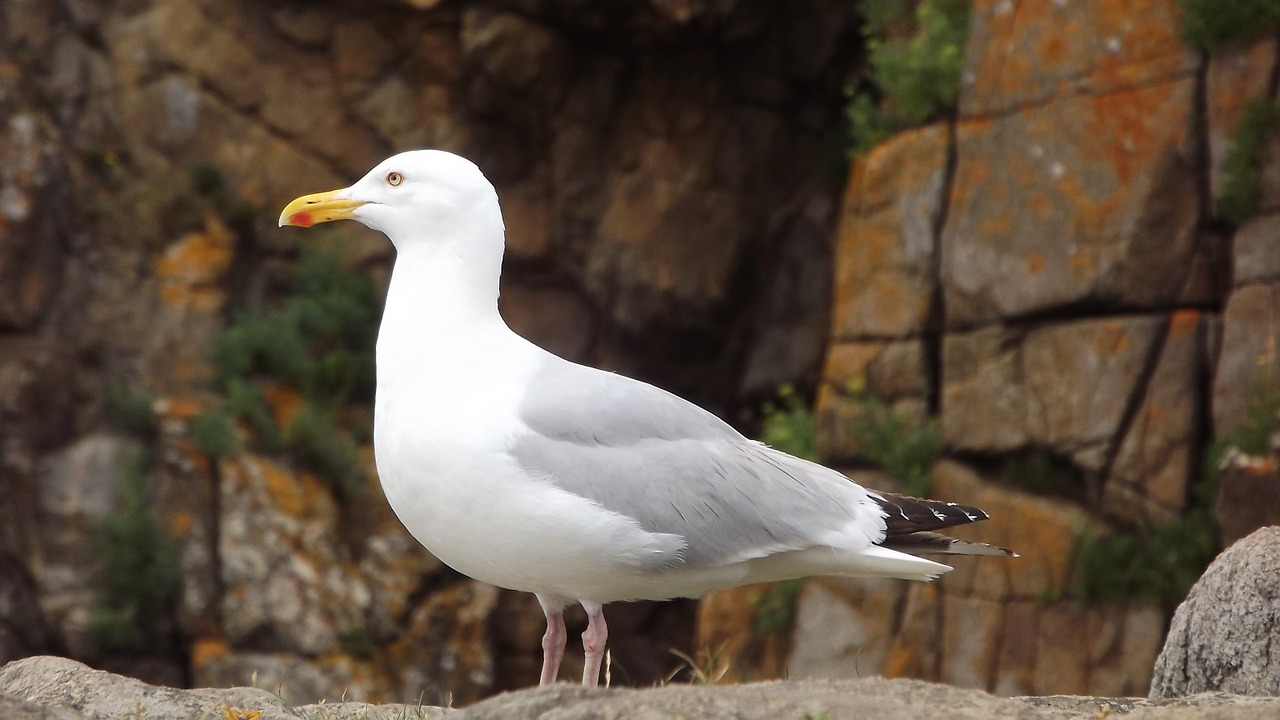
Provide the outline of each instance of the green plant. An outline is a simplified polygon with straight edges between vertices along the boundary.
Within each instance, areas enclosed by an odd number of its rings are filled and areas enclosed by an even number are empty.
[[[1001,461],[998,473],[999,480],[1007,485],[1046,495],[1062,495],[1071,496],[1079,494],[1083,486],[1083,479],[1079,468],[1069,460],[1045,448],[1033,448],[1026,451],[1005,456]]]
[[[1207,448],[1202,476],[1190,487],[1189,508],[1183,517],[1165,523],[1142,525],[1132,532],[1107,535],[1085,535],[1078,538],[1072,560],[1072,572],[1065,594],[1084,600],[1156,602],[1170,610],[1185,598],[1188,590],[1219,551],[1219,534],[1213,511],[1220,461],[1227,448],[1234,447],[1248,454],[1261,455],[1271,453],[1271,439],[1280,424],[1280,394],[1268,387],[1253,392],[1244,420],[1230,432]]]
[[[346,269],[335,254],[314,250],[304,253],[294,270],[293,293],[277,310],[244,312],[218,335],[211,349],[217,380],[227,399],[225,410],[233,417],[249,424],[260,443],[269,449],[284,447],[342,493],[356,492],[361,480],[359,452],[351,434],[368,435],[367,422],[362,424],[358,413],[352,414],[352,433],[343,432],[338,422],[345,404],[372,400],[374,381],[373,347],[375,342],[379,305],[373,283],[366,275]],[[287,428],[278,428],[275,416],[262,395],[265,382],[296,388],[304,401]]]
[[[1183,36],[1188,43],[1203,50],[1209,50],[1220,45],[1236,42],[1244,42],[1280,31],[1280,5],[1273,0],[1177,0],[1181,11]]]
[[[146,452],[138,452],[124,461],[119,470],[120,483],[116,507],[100,526],[97,546],[102,562],[99,595],[90,616],[90,633],[98,647],[104,650],[134,650],[142,647],[146,640],[143,629],[148,619],[167,612],[177,591],[179,578],[177,555],[171,538],[160,529],[153,514],[148,481],[151,460]]]
[[[1280,103],[1259,97],[1246,105],[1242,114],[1236,136],[1228,150],[1223,167],[1223,183],[1216,205],[1217,216],[1234,225],[1239,225],[1256,211],[1261,200],[1262,188],[1261,174],[1265,150],[1269,141],[1280,129]]]
[[[204,412],[192,418],[190,422],[189,435],[194,445],[202,452],[214,459],[220,459],[238,450],[241,444],[235,430],[233,419],[224,408]]]
[[[1086,601],[1121,602],[1154,602],[1171,611],[1184,599],[1190,588],[1216,554],[1218,547],[1216,527],[1209,509],[1197,508],[1178,520],[1142,527],[1135,533],[1107,535],[1083,535],[1077,540],[1072,559],[1072,574],[1067,589],[1067,595]]]
[[[794,579],[773,583],[763,593],[755,606],[754,623],[754,634],[758,639],[771,634],[779,634],[787,631],[792,627],[802,580]]]
[[[339,639],[339,643],[344,653],[359,659],[369,659],[375,656],[378,648],[372,636],[365,627],[356,627],[342,634]]]
[[[853,430],[858,442],[857,454],[871,463],[883,469],[902,483],[905,493],[925,498],[930,494],[932,485],[932,467],[941,455],[943,448],[941,426],[935,417],[920,423],[905,421],[901,416],[871,393],[854,391],[861,407],[854,420]]]
[[[762,410],[762,420],[761,441],[774,448],[803,459],[817,461],[819,455],[816,442],[815,419],[813,413],[796,391],[795,387],[789,383],[781,386],[778,391],[778,401],[765,403]]]
[[[852,142],[851,153],[856,157],[893,133],[947,114],[955,108],[969,27],[970,0],[918,0],[910,13],[911,3],[901,0],[874,0],[863,4],[865,22],[863,30],[868,53],[868,73],[862,85],[850,90],[846,114]]]
[[[116,388],[109,393],[107,398],[108,414],[115,423],[128,433],[145,438],[152,437],[157,427],[157,420],[153,409],[154,399],[150,394],[135,388]]]
[[[343,433],[339,427],[335,416],[331,411],[307,401],[295,416],[284,436],[286,446],[321,477],[330,481],[338,492],[347,496],[357,494],[361,484],[359,449],[351,438]]]

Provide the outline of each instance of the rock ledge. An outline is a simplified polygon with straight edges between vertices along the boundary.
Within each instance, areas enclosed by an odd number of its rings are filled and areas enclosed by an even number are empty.
[[[1280,699],[1211,693],[1165,701],[1136,698],[1101,698],[1066,696],[1002,698],[978,691],[912,680],[887,679],[780,681],[730,686],[671,686],[649,689],[588,689],[567,685],[503,694],[460,710],[390,704],[340,703],[289,707],[267,690],[248,688],[182,690],[156,686],[98,670],[62,657],[40,656],[14,661],[0,668],[0,716],[10,720],[149,720],[414,720],[448,715],[451,720],[554,718],[558,720],[662,719],[675,717],[759,719],[788,718],[873,718],[877,720],[911,720],[926,717],[984,720],[1001,718],[1091,720],[1104,717],[1131,720],[1191,720],[1203,718],[1230,720],[1280,715]]]

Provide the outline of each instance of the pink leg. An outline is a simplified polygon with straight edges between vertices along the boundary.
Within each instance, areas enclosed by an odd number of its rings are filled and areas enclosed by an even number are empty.
[[[602,606],[598,603],[587,601],[582,601],[582,605],[588,616],[588,626],[582,635],[585,658],[583,681],[583,686],[594,687],[598,685],[601,666],[605,651],[608,633]]]
[[[538,600],[544,611],[547,623],[547,628],[542,640],[542,646],[544,655],[540,681],[540,685],[544,686],[554,684],[557,678],[560,665],[564,654],[567,638],[567,633],[562,613],[564,603],[558,599],[546,598],[539,595]]]

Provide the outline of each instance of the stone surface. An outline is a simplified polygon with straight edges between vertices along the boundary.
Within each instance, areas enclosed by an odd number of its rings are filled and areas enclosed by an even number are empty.
[[[379,705],[351,702],[325,703],[290,707],[266,690],[250,688],[175,690],[93,670],[72,661],[54,657],[34,657],[0,667],[0,709],[12,720],[115,720],[133,717],[194,718],[215,717],[262,720],[350,720],[451,717],[459,720],[556,718],[560,720],[632,718],[708,717],[768,720],[804,715],[836,719],[873,717],[894,720],[932,716],[967,719],[1016,718],[1023,720],[1095,720],[1100,717],[1122,717],[1137,720],[1229,720],[1258,717],[1280,710],[1280,699],[1210,693],[1172,701],[1154,701],[1141,698],[1073,697],[1069,696],[1000,698],[977,691],[913,681],[880,679],[783,681],[736,686],[704,687],[677,685],[641,690],[593,689],[562,685],[507,694],[458,710],[422,704]]]
[[[949,327],[1049,312],[1067,307],[1155,307],[1206,301],[1210,289],[1207,263],[1199,256],[1209,250],[1198,245],[1198,206],[1188,125],[1195,78],[1183,77],[1099,95],[1069,95],[998,118],[962,121],[956,129],[956,166],[942,238],[941,274]]]
[[[1233,281],[1236,288],[1256,284],[1273,284],[1280,280],[1280,213],[1271,212],[1258,215],[1247,220],[1237,230],[1233,238]]]
[[[817,444],[822,457],[831,460],[849,460],[858,457],[859,439],[855,433],[857,419],[863,410],[861,401],[868,393],[886,405],[907,422],[920,422],[926,419],[927,412],[928,384],[927,349],[919,339],[888,340],[870,340],[833,343],[827,353],[815,408],[817,423]]]
[[[0,329],[10,330],[28,327],[45,309],[51,295],[60,284],[65,258],[57,244],[47,239],[65,231],[66,216],[55,208],[69,196],[64,185],[65,173],[56,156],[57,143],[51,122],[33,113],[19,112],[7,116],[7,121],[0,129],[0,280]]]
[[[1274,661],[1280,621],[1280,588],[1275,571],[1280,559],[1280,527],[1273,526],[1260,529],[1227,549],[1212,563],[1176,611],[1164,647],[1156,664],[1150,694],[1152,698],[1178,697],[1208,691],[1222,691],[1246,695],[1280,696],[1280,669]]]
[[[1222,340],[1213,380],[1213,426],[1215,434],[1220,437],[1229,434],[1247,418],[1252,400],[1268,389],[1280,387],[1280,357],[1276,354],[1280,343],[1280,284],[1258,284],[1238,288],[1229,295],[1222,317]]]
[[[1196,54],[1180,42],[1178,9],[1175,0],[1127,0],[1122,2],[1056,3],[1015,3],[1004,0],[980,0],[974,3],[960,103],[962,117],[1000,115],[1023,107],[1043,104],[1051,98],[1081,93],[1098,95],[1158,83],[1172,76],[1190,75],[1196,66]]]
[[[932,312],[936,289],[937,234],[947,170],[949,134],[945,126],[935,125],[894,136],[854,162],[841,213],[836,251],[834,312],[831,331],[834,340],[840,341],[903,337],[923,332]]]
[[[1102,504],[1108,507],[1110,516],[1150,523],[1172,520],[1181,514],[1187,503],[1187,480],[1196,475],[1201,425],[1198,408],[1202,407],[1205,393],[1201,384],[1208,365],[1206,354],[1208,328],[1206,315],[1196,310],[1178,310],[1169,317],[1158,352],[1158,358],[1140,392],[1140,397],[1121,439],[1103,488]]]
[[[1214,514],[1219,530],[1221,546],[1228,547],[1262,527],[1280,525],[1280,475],[1275,457],[1255,457],[1246,455],[1233,448],[1229,448],[1218,470],[1217,493],[1214,503]]]

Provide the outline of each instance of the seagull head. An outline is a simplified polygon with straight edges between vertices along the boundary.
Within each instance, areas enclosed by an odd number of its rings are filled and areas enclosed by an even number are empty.
[[[387,235],[401,251],[404,244],[465,235],[479,221],[497,222],[497,237],[501,238],[501,222],[495,190],[476,165],[463,157],[442,150],[416,150],[398,154],[383,161],[355,183],[346,188],[302,196],[288,203],[280,215],[279,224],[306,227],[335,220],[352,219]]]

